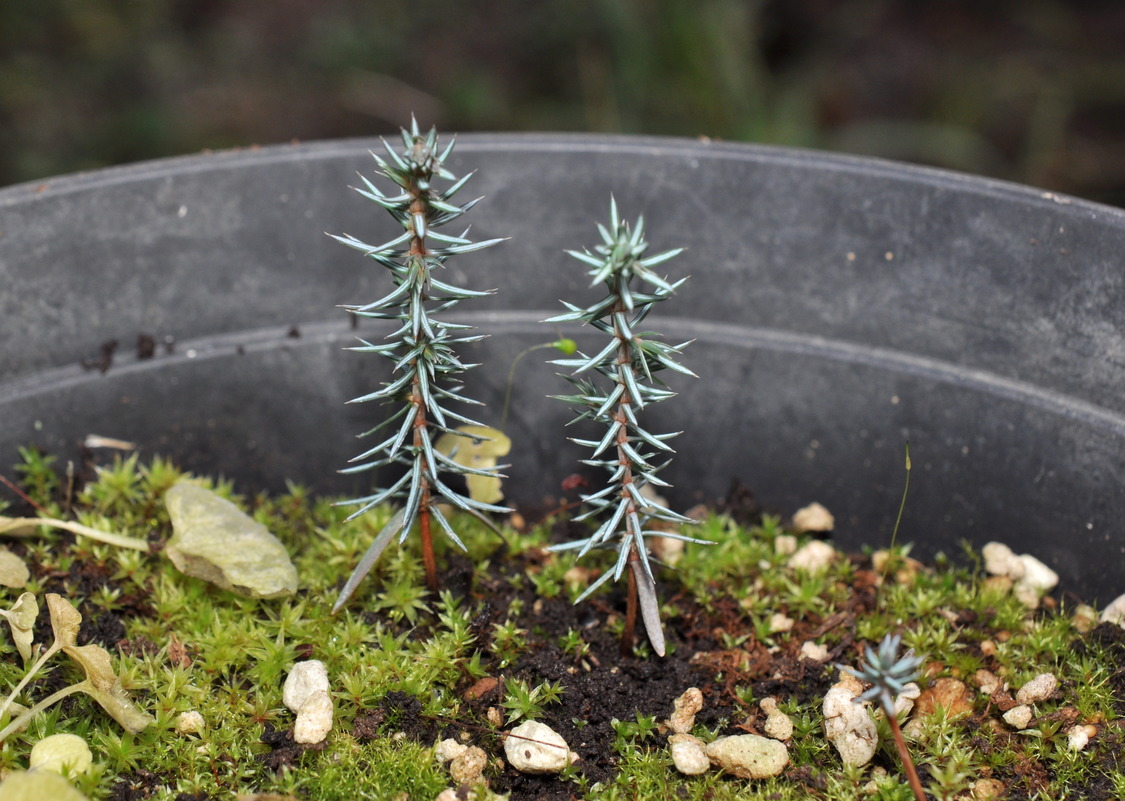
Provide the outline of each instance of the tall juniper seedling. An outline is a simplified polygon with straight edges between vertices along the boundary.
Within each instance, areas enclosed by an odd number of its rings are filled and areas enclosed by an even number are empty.
[[[673,451],[667,442],[678,433],[652,433],[641,424],[641,413],[646,406],[673,397],[657,374],[666,369],[691,376],[695,375],[675,360],[687,343],[671,345],[661,341],[658,334],[640,329],[655,304],[669,297],[687,278],[671,283],[652,270],[681,252],[681,248],[646,257],[643,217],[632,227],[619,218],[616,202],[611,200],[609,227],[598,225],[602,241],[592,252],[567,251],[588,267],[593,286],[604,283],[608,291],[604,298],[584,308],[563,301],[569,311],[545,322],[582,322],[609,336],[606,344],[592,356],[580,352],[574,357],[551,362],[574,371],[567,377],[578,392],[558,397],[579,410],[575,422],[588,418],[606,427],[600,439],[573,439],[594,452],[583,463],[605,469],[609,474],[606,487],[581,497],[590,508],[578,520],[601,516],[601,523],[590,537],[554,546],[554,550],[577,549],[579,558],[594,548],[617,548],[617,564],[587,588],[576,601],[581,601],[611,577],[616,581],[626,574],[628,579],[626,624],[622,639],[622,654],[631,651],[638,603],[647,634],[655,652],[663,657],[665,648],[651,563],[645,535],[669,536],[694,542],[706,541],[645,527],[651,519],[687,524],[691,520],[668,509],[644,492],[645,486],[669,487],[657,474],[667,464]]]
[[[461,300],[489,295],[493,290],[480,291],[458,288],[438,278],[449,257],[486,248],[503,240],[469,241],[467,231],[455,236],[437,230],[459,218],[478,202],[479,198],[460,205],[451,201],[472,176],[457,177],[444,166],[454,147],[453,141],[441,151],[435,128],[422,135],[415,120],[409,131],[402,129],[403,151],[399,153],[384,141],[388,159],[372,153],[383,176],[396,186],[386,195],[362,175],[364,187],[355,191],[389,212],[405,231],[399,236],[376,247],[349,235],[332,237],[362,253],[390,272],[395,289],[375,302],[344,307],[357,316],[392,321],[398,325],[382,345],[363,340],[351,350],[382,355],[393,362],[392,378],[379,389],[350,402],[382,401],[399,405],[386,420],[360,436],[382,432],[382,440],[350,461],[354,464],[341,472],[354,473],[396,464],[406,472],[387,487],[343,504],[362,507],[348,518],[353,519],[386,500],[399,499],[402,506],[377,535],[342,589],[333,611],[342,607],[394,536],[403,542],[417,523],[428,585],[433,592],[439,588],[431,532],[434,522],[459,548],[466,549],[437,504],[444,502],[480,518],[491,527],[484,511],[507,511],[504,507],[475,500],[451,488],[441,474],[497,476],[499,468],[473,469],[435,447],[435,439],[442,433],[458,434],[457,425],[482,426],[448,407],[449,403],[480,404],[461,394],[457,376],[474,365],[461,363],[453,347],[483,338],[466,332],[472,327],[435,318]],[[434,186],[435,179],[450,182],[441,192]]]

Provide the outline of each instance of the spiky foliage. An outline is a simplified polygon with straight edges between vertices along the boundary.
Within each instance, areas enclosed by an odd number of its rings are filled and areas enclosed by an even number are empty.
[[[922,663],[922,659],[909,650],[901,657],[897,656],[901,638],[896,634],[887,634],[880,643],[877,650],[867,645],[864,656],[864,664],[858,669],[838,664],[839,668],[873,685],[858,697],[857,701],[876,699],[887,714],[892,714],[895,697],[902,692],[906,685],[919,677],[918,669]]]
[[[605,469],[609,474],[606,487],[581,497],[590,509],[576,519],[602,518],[592,536],[553,547],[557,550],[577,549],[579,558],[594,548],[617,548],[616,567],[596,580],[577,600],[581,601],[609,579],[619,580],[628,568],[629,604],[622,651],[630,648],[637,601],[647,633],[655,652],[662,656],[665,650],[646,535],[674,536],[691,541],[699,540],[662,531],[651,531],[645,527],[653,519],[677,523],[692,522],[655,501],[645,488],[670,486],[656,474],[667,464],[673,451],[667,442],[678,433],[652,433],[641,424],[641,413],[647,406],[674,396],[658,376],[665,369],[691,376],[695,375],[676,361],[685,344],[668,345],[657,334],[639,329],[656,303],[669,297],[687,278],[671,283],[652,269],[681,253],[681,248],[646,257],[643,217],[632,227],[619,218],[616,202],[611,200],[609,228],[598,224],[602,242],[591,251],[567,251],[590,269],[591,286],[606,285],[607,296],[585,308],[563,301],[568,311],[545,322],[582,322],[607,335],[609,341],[592,356],[579,351],[575,357],[551,362],[574,371],[567,376],[578,392],[559,397],[579,411],[575,421],[590,419],[606,427],[600,439],[573,439],[594,451],[583,463]]]
[[[907,684],[920,677],[919,669],[923,660],[910,650],[898,657],[900,638],[898,634],[886,634],[876,650],[866,646],[863,667],[856,669],[841,664],[837,667],[873,685],[853,700],[858,703],[870,699],[876,700],[883,710],[891,729],[897,750],[906,772],[909,784],[917,801],[926,801],[926,797],[893,708],[895,696],[901,693]]]
[[[472,175],[458,178],[444,166],[454,147],[453,142],[440,151],[436,129],[422,135],[415,120],[409,130],[402,130],[403,150],[400,154],[384,141],[388,158],[373,154],[383,176],[395,185],[395,191],[386,195],[364,176],[358,193],[388,211],[404,230],[400,236],[375,247],[349,235],[332,237],[359,251],[390,272],[395,289],[375,302],[344,307],[359,317],[394,321],[398,326],[380,345],[364,340],[350,350],[381,355],[393,363],[392,379],[376,391],[354,399],[352,403],[381,401],[399,406],[385,421],[360,436],[382,432],[382,440],[350,461],[354,464],[341,472],[355,473],[397,464],[406,471],[389,486],[345,503],[361,506],[352,519],[389,499],[401,500],[400,510],[378,534],[358,564],[336,602],[335,610],[343,605],[395,535],[403,542],[417,522],[429,587],[437,590],[437,577],[430,527],[433,521],[458,547],[465,547],[438,506],[441,501],[486,520],[484,511],[506,511],[503,507],[476,501],[450,488],[441,473],[500,475],[494,470],[474,470],[435,448],[434,441],[443,432],[455,434],[458,424],[482,425],[448,408],[449,403],[480,404],[462,395],[456,377],[472,366],[459,361],[453,346],[479,340],[482,336],[466,333],[472,327],[439,320],[433,315],[448,310],[461,300],[486,296],[493,291],[465,290],[437,278],[449,257],[486,248],[503,240],[469,241],[467,231],[456,237],[437,230],[459,218],[480,199],[460,204],[450,202]],[[451,182],[442,192],[434,187],[435,179]]]

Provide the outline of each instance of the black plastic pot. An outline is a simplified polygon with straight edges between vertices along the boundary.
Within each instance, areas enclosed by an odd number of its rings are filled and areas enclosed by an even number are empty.
[[[652,410],[661,425],[683,430],[668,475],[677,507],[723,495],[736,477],[752,488],[765,508],[788,512],[816,499],[836,513],[838,542],[847,547],[888,542],[903,487],[904,442],[910,440],[914,471],[901,537],[923,554],[996,539],[1038,556],[1062,574],[1062,590],[1104,602],[1125,590],[1125,213],[1013,185],[884,162],[753,146],[655,139],[564,136],[461,136],[453,168],[480,170],[471,187],[487,197],[469,216],[475,237],[510,236],[510,243],[450,261],[453,282],[500,292],[458,310],[492,337],[464,356],[483,365],[468,374],[468,394],[489,402],[484,421],[498,423],[509,365],[518,352],[557,333],[537,322],[559,310],[559,298],[591,298],[581,266],[561,251],[594,243],[612,191],[626,216],[645,215],[653,248],[688,247],[666,270],[692,279],[651,321],[671,339],[696,339],[683,359],[702,378],[671,381],[681,396]],[[14,464],[19,445],[34,444],[70,460],[88,433],[124,438],[189,467],[235,478],[240,490],[280,489],[288,478],[332,493],[356,489],[334,472],[361,447],[353,438],[382,412],[369,404],[343,405],[387,377],[385,360],[343,351],[354,335],[338,304],[372,300],[388,287],[386,272],[322,234],[345,231],[375,242],[394,235],[391,219],[347,188],[357,170],[372,173],[371,141],[342,141],[195,156],[65,177],[0,191],[0,466]],[[567,387],[537,355],[520,364],[508,429],[514,442],[508,494],[516,502],[539,502],[576,469],[580,452],[564,439],[569,410],[543,396]],[[88,366],[110,339],[120,342],[107,372]],[[142,333],[158,341],[153,358],[138,358],[134,345]]]

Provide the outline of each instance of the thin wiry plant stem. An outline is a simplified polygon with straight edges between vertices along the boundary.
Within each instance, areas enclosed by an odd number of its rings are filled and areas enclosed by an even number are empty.
[[[14,719],[0,731],[0,743],[4,742],[9,736],[20,731],[25,728],[34,716],[51,705],[75,693],[84,691],[90,684],[88,680],[61,689],[40,701]]]
[[[907,684],[917,680],[922,659],[909,650],[901,657],[897,656],[900,640],[899,635],[887,633],[876,650],[869,645],[865,650],[863,667],[856,669],[841,664],[837,667],[873,685],[852,700],[857,703],[870,699],[875,699],[883,710],[891,728],[896,747],[917,801],[927,801],[894,712],[894,698],[905,689]]]
[[[890,725],[895,745],[907,776],[908,781],[917,801],[927,801],[925,793],[922,786],[913,761],[905,742],[901,728],[894,713],[893,707],[883,709]]]

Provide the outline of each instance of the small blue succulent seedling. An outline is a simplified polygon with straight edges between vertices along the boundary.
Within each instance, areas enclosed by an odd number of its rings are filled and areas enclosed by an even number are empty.
[[[896,747],[917,801],[927,801],[912,759],[906,746],[894,709],[894,700],[905,688],[907,684],[918,679],[920,675],[919,670],[923,660],[914,655],[912,648],[898,658],[900,639],[898,635],[887,634],[876,649],[866,646],[863,666],[858,669],[838,664],[837,668],[873,685],[853,700],[858,703],[871,699],[877,701],[882,709],[891,728]]]
[[[501,467],[475,469],[434,446],[440,433],[467,436],[457,430],[458,425],[483,426],[447,407],[449,403],[480,404],[461,394],[456,377],[474,365],[461,363],[453,347],[484,338],[467,333],[469,326],[442,321],[434,317],[464,299],[483,297],[493,292],[458,288],[438,278],[449,257],[493,246],[502,239],[472,242],[466,234],[450,235],[437,230],[463,216],[480,198],[459,205],[451,200],[465,185],[472,174],[458,178],[444,166],[454,148],[453,142],[440,151],[436,129],[422,135],[414,119],[409,131],[402,129],[403,152],[399,153],[384,141],[388,158],[372,154],[383,176],[396,186],[394,191],[386,195],[361,174],[364,188],[357,188],[358,193],[389,212],[404,229],[402,235],[375,247],[349,235],[332,237],[357,250],[390,272],[395,290],[368,304],[344,306],[359,317],[393,321],[397,326],[381,345],[362,340],[350,350],[379,354],[393,362],[392,378],[379,389],[350,402],[381,401],[398,405],[386,420],[360,436],[383,432],[381,441],[350,461],[355,463],[341,472],[354,473],[396,464],[406,472],[389,486],[342,504],[362,507],[347,519],[351,520],[385,501],[396,499],[402,503],[398,511],[374,539],[340,593],[333,610],[340,610],[395,535],[403,542],[417,522],[428,585],[433,592],[439,588],[430,527],[435,523],[457,546],[466,549],[437,504],[445,502],[492,525],[484,513],[509,511],[504,507],[472,499],[449,487],[442,473],[498,477]],[[442,192],[433,186],[437,179],[450,183]]]
[[[641,423],[641,413],[647,406],[673,396],[657,375],[664,369],[695,376],[675,360],[687,343],[672,345],[662,342],[657,334],[639,329],[657,302],[667,299],[687,278],[671,283],[652,269],[681,253],[681,248],[646,257],[643,218],[632,227],[619,218],[616,202],[611,200],[609,228],[599,225],[602,242],[591,251],[567,252],[590,268],[591,286],[606,285],[607,296],[585,308],[564,301],[567,313],[548,319],[548,323],[581,322],[608,336],[606,344],[592,356],[579,351],[575,357],[551,361],[574,372],[566,378],[578,389],[574,395],[556,396],[579,411],[574,423],[587,418],[606,427],[600,439],[573,439],[577,444],[593,449],[593,455],[582,463],[605,469],[609,474],[606,487],[580,497],[590,508],[576,520],[599,517],[603,520],[590,537],[554,546],[553,550],[577,549],[579,558],[594,548],[617,548],[616,568],[605,573],[580,595],[578,603],[612,577],[616,581],[627,573],[629,586],[625,629],[622,640],[622,654],[631,652],[638,602],[648,638],[657,654],[663,656],[665,648],[653,573],[644,536],[652,534],[697,542],[705,541],[663,531],[650,531],[645,525],[652,519],[687,524],[691,520],[668,509],[644,493],[645,486],[669,487],[657,474],[673,453],[667,442],[678,433],[651,433]]]

